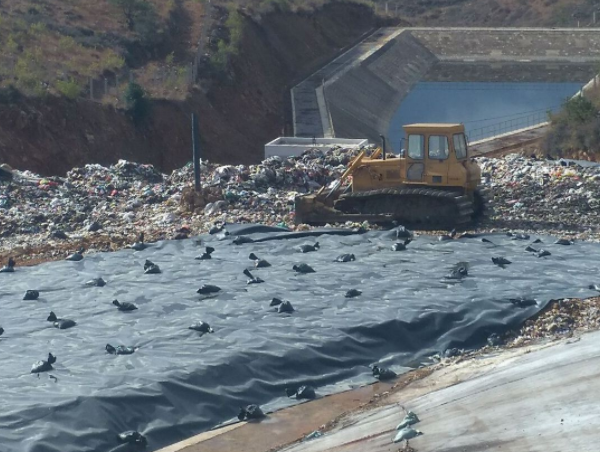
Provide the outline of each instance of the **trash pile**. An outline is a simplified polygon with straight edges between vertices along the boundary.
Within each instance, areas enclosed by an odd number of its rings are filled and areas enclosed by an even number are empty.
[[[600,166],[587,162],[539,160],[521,157],[513,154],[502,158],[477,158],[482,170],[482,179],[490,188],[493,199],[494,212],[487,223],[499,228],[520,229],[526,231],[545,231],[551,233],[569,233],[576,234],[584,232],[592,233],[588,238],[596,238],[593,234],[598,232],[598,210],[600,206]]]
[[[102,235],[116,241],[129,240],[144,231],[147,240],[176,237],[182,231],[195,234],[206,232],[215,223],[253,222],[293,227],[293,201],[297,194],[310,192],[338,178],[358,151],[335,148],[328,151],[310,150],[299,157],[280,158],[272,157],[257,165],[222,166],[206,163],[202,164],[201,181],[205,192],[209,192],[208,203],[191,211],[182,203],[182,194],[193,185],[194,175],[191,163],[169,175],[162,174],[151,165],[134,163],[123,160],[109,167],[93,164],[71,170],[65,177],[42,177],[27,171],[13,170],[13,183],[9,186],[0,186],[0,251],[7,251],[16,246],[26,244],[30,247],[73,239],[87,239]]]
[[[543,311],[525,323],[519,330],[508,334],[505,342],[508,347],[516,347],[528,344],[538,339],[548,338],[571,337],[574,333],[600,329],[600,298],[596,297],[584,300],[576,299],[567,299],[555,300]]]
[[[201,174],[203,193],[202,202],[190,203],[188,199],[194,177],[191,163],[165,176],[151,165],[122,161],[108,167],[92,164],[73,169],[64,177],[41,177],[28,171],[12,170],[13,182],[0,185],[0,255],[20,246],[34,250],[42,245],[55,248],[83,240],[92,249],[97,238],[115,245],[108,250],[121,247],[143,231],[148,241],[180,237],[207,232],[215,223],[260,223],[306,229],[306,225],[294,226],[293,206],[295,195],[313,191],[337,179],[358,151],[334,148],[328,151],[313,149],[298,157],[272,157],[257,165],[219,165],[203,163]],[[570,161],[546,161],[512,155],[502,158],[477,158],[482,170],[482,183],[490,188],[493,207],[488,217],[477,225],[477,231],[483,232],[503,230],[544,232],[590,239],[599,239],[597,210],[600,206],[600,166],[584,167]]]

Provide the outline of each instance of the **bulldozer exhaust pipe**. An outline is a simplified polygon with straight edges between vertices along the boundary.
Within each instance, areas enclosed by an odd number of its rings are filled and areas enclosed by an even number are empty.
[[[380,136],[382,143],[382,159],[385,160],[386,160],[386,141],[384,136],[382,135],[380,135]]]

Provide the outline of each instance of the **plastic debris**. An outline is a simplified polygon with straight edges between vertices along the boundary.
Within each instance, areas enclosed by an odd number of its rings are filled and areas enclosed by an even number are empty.
[[[136,347],[132,347],[121,345],[119,345],[115,347],[109,344],[105,345],[105,349],[109,354],[122,355],[129,355],[134,353],[136,349],[134,348]]]
[[[516,240],[528,240],[528,232],[542,228],[551,233],[560,235],[566,231],[573,233],[588,235],[592,232],[597,238],[597,210],[600,205],[600,165],[590,162],[580,162],[523,157],[517,154],[513,154],[500,158],[488,158],[482,157],[476,159],[482,170],[482,182],[489,190],[489,197],[493,205],[493,212],[488,220],[497,227],[508,226],[522,231],[513,233],[511,237]]]
[[[289,397],[294,397],[298,399],[315,399],[316,395],[315,389],[309,385],[304,385],[297,388],[286,388],[286,395]]]
[[[118,435],[119,442],[128,444],[136,446],[140,446],[145,447],[147,444],[147,440],[143,435],[136,431],[127,431],[119,434]]]
[[[147,274],[157,274],[161,273],[160,267],[156,264],[149,260],[146,260],[144,264],[144,273]]]
[[[309,441],[323,436],[323,433],[318,430],[316,430],[305,436],[304,439],[305,441]]]
[[[70,240],[105,235],[115,241],[124,240],[143,231],[152,239],[162,236],[171,237],[186,223],[194,233],[209,231],[217,233],[224,223],[252,222],[273,225],[294,225],[294,197],[329,184],[341,175],[358,151],[334,148],[329,151],[311,150],[301,156],[285,158],[270,158],[256,165],[217,165],[203,161],[202,170],[203,191],[201,199],[188,196],[193,182],[193,166],[189,164],[168,174],[163,174],[151,165],[122,160],[111,166],[92,164],[72,169],[63,177],[43,177],[26,170],[10,170],[14,178],[10,191],[0,188],[0,237],[15,237],[32,245],[42,245],[48,240]]]
[[[207,323],[202,321],[198,321],[200,322],[196,322],[187,328],[198,332],[199,332],[201,336],[207,333],[214,333],[214,331],[212,327]]]
[[[31,373],[39,373],[48,371],[53,369],[52,364],[56,363],[56,357],[49,353],[48,356],[47,360],[41,360],[33,364],[31,371]]]
[[[362,293],[363,292],[357,289],[350,289],[344,294],[345,298],[354,298],[360,296]]]
[[[381,381],[389,380],[394,378],[398,375],[395,372],[389,369],[381,367],[374,365],[372,368],[372,375],[376,378]]]
[[[144,231],[149,240],[179,237],[205,232],[220,233],[224,224],[246,222],[285,226],[298,231],[307,230],[308,226],[294,224],[294,197],[329,185],[341,175],[358,151],[334,148],[328,151],[309,150],[301,156],[284,158],[269,158],[256,165],[216,165],[204,161],[201,169],[204,188],[200,194],[193,192],[193,168],[191,164],[164,175],[151,165],[122,161],[110,166],[91,164],[72,169],[63,177],[42,177],[26,170],[10,169],[14,179],[10,191],[0,188],[0,237],[12,239],[0,242],[0,249],[6,252],[24,244],[34,248],[42,248],[49,240],[51,246],[58,246],[64,241],[91,241],[90,252],[96,248],[107,249],[107,238],[118,247],[130,243],[132,238]],[[482,183],[488,190],[493,209],[488,209],[485,227],[514,229],[511,238],[524,241],[533,228],[561,236],[566,234],[596,238],[600,237],[596,212],[600,205],[600,166],[575,164],[563,161],[549,161],[510,155],[502,158],[476,158],[482,169]],[[401,243],[413,233],[401,226],[394,230],[392,239]],[[372,229],[369,223],[345,225]],[[250,239],[241,237],[235,243],[245,243]],[[179,232],[185,224],[189,229],[188,233]]]
[[[240,421],[255,420],[261,419],[265,417],[265,415],[259,406],[252,404],[245,407],[240,408],[240,411],[238,415],[238,418]]]
[[[33,300],[37,300],[39,297],[39,291],[35,290],[27,290],[23,298],[23,300],[31,301]]]
[[[99,277],[97,278],[95,278],[86,282],[85,285],[90,286],[104,287],[106,285],[106,281],[103,278]]]

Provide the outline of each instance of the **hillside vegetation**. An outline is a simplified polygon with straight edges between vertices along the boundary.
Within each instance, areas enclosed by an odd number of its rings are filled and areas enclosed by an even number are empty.
[[[169,68],[171,72],[182,74],[189,67],[202,30],[204,7],[202,1],[195,0],[1,0],[0,10],[0,87],[11,87],[26,95],[41,96],[52,94],[75,98],[89,85],[89,79],[108,77],[116,92],[132,78],[138,79],[143,83],[153,78],[157,72]]]
[[[155,164],[165,171],[181,166],[190,160],[189,113],[199,113],[202,157],[219,163],[253,163],[262,159],[264,143],[290,131],[290,88],[376,27],[390,25],[449,26],[572,26],[590,24],[594,2],[583,0],[323,0],[0,0],[0,162],[46,174],[63,173],[74,166],[92,162],[108,164],[122,158]]]
[[[586,91],[584,95],[577,96],[565,102],[560,111],[555,114],[550,114],[551,128],[544,141],[544,149],[546,153],[554,157],[576,158],[586,160],[599,160],[600,154],[600,88],[596,87]]]
[[[0,4],[0,84],[10,96],[15,90],[29,96],[60,95],[70,98],[80,97],[91,90],[106,96],[109,102],[121,100],[127,83],[135,79],[151,97],[183,99],[198,78],[220,78],[226,70],[231,58],[237,55],[246,17],[259,21],[264,16],[274,12],[293,12],[309,14],[334,0],[3,0]],[[383,16],[415,25],[576,25],[578,20],[588,26],[596,2],[585,0],[533,0],[526,2],[509,0],[346,0],[368,5]],[[100,85],[90,85],[91,80]]]

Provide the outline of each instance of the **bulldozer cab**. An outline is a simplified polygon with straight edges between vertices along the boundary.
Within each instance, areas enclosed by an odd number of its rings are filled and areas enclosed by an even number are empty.
[[[405,151],[400,158],[390,158],[384,159],[382,154],[378,153],[370,158],[362,158],[360,162],[352,172],[352,191],[362,191],[382,188],[404,186],[423,186],[472,190],[476,188],[479,182],[480,174],[478,166],[470,162],[464,128],[463,124],[413,124],[404,126],[405,134]]]
[[[434,185],[438,184],[455,186],[457,185],[464,186],[464,167],[463,163],[467,161],[468,154],[463,124],[413,124],[404,126],[406,137],[406,183]]]

